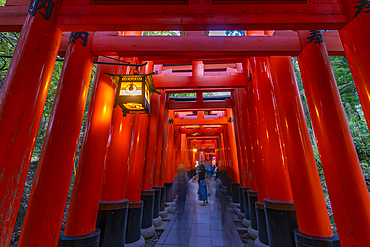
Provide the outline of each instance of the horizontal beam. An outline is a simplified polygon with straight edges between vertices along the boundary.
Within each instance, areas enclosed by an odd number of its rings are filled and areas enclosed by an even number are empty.
[[[93,44],[91,50],[95,56],[107,55],[111,55],[123,57],[139,57],[141,61],[151,61],[158,62],[163,59],[171,60],[188,59],[205,59],[236,58],[242,59],[251,56],[296,56],[302,51],[297,32],[287,31],[276,31],[274,36],[194,36],[129,36],[95,35],[93,39]],[[325,42],[329,55],[344,55],[344,50],[339,35],[338,31],[323,32]],[[62,55],[66,52],[69,36],[69,32],[62,36],[62,41],[59,50],[59,54]]]
[[[56,24],[64,31],[104,31],[119,30],[135,31],[140,30],[155,31],[178,30],[182,31],[191,30],[195,31],[210,30],[339,30],[348,22],[341,3],[338,1],[334,3],[311,4],[281,3],[268,3],[209,5],[106,5],[71,6],[62,5]],[[21,31],[29,5],[26,6],[6,6],[0,7],[0,31]]]
[[[223,132],[222,128],[202,128],[194,129],[180,128],[180,133],[183,134],[188,134],[205,133],[221,133]]]
[[[170,89],[193,88],[237,88],[246,86],[245,78],[243,74],[237,74],[239,75],[223,76],[190,76],[170,77],[166,77],[162,75],[153,75],[153,80],[155,85],[157,89]]]
[[[167,103],[168,109],[179,111],[177,110],[187,110],[191,111],[198,110],[203,110],[207,111],[216,110],[220,110],[230,108],[234,107],[233,106],[233,102],[229,99],[224,100],[226,101],[203,102],[176,102],[172,100],[168,101],[168,105]]]
[[[213,119],[187,119],[175,118],[173,124],[177,126],[194,125],[225,125],[228,123],[228,119],[225,117],[219,117],[221,118]]]
[[[197,136],[199,137],[195,136],[191,136],[187,137],[187,139],[192,140],[198,140],[202,139],[203,140],[208,140],[217,139],[220,137],[217,135],[213,135],[215,136]]]

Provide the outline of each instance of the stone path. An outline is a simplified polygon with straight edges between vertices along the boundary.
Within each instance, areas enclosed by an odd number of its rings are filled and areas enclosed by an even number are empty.
[[[200,206],[201,202],[199,202],[197,193],[198,187],[198,183],[196,182],[191,184],[186,203],[185,209],[183,214],[179,215],[176,213],[168,225],[155,246],[158,247],[185,246],[198,247],[212,247],[216,246],[239,247],[243,246],[239,235],[227,209],[220,203],[216,189],[216,185],[215,181],[211,181],[211,195],[209,198],[209,204],[206,206]]]

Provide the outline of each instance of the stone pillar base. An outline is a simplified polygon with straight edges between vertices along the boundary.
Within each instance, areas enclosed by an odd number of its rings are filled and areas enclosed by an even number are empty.
[[[297,229],[296,229],[292,232],[294,232],[296,246],[301,246],[320,247],[324,246],[327,247],[341,247],[338,236],[336,233],[333,237],[320,237],[312,236],[302,233]]]
[[[168,214],[169,213],[165,210],[161,211],[160,210],[159,214],[162,219],[163,219],[167,218]]]
[[[58,247],[94,247],[99,246],[100,237],[100,233],[101,233],[100,229],[96,229],[93,233],[88,234],[79,236],[67,236],[63,234],[62,233],[59,239]]]
[[[125,246],[126,247],[145,247],[145,239],[141,236],[140,235],[140,239],[134,242],[130,243],[126,243]]]
[[[254,242],[254,245],[257,247],[267,247],[269,246],[265,244],[260,241],[258,237]]]
[[[141,230],[141,234],[143,238],[144,236],[144,239],[150,238],[154,236],[155,234],[155,228],[153,224],[151,227],[147,228],[142,228]]]
[[[248,235],[251,239],[255,239],[258,238],[258,230],[254,229],[250,226],[248,228]]]
[[[242,225],[246,227],[247,228],[251,226],[251,221],[245,218],[242,220]]]
[[[162,225],[162,220],[161,216],[158,217],[153,219],[153,225],[156,227],[158,227]]]
[[[241,212],[241,210],[240,210],[237,215],[239,216],[237,217],[241,220],[243,220],[245,217],[245,213]]]

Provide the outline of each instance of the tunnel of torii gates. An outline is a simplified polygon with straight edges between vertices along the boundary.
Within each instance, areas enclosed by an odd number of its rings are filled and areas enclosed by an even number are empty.
[[[271,246],[340,246],[370,246],[370,200],[328,56],[346,54],[368,125],[370,121],[370,2],[365,0],[228,1],[216,0],[161,1],[44,0],[8,0],[0,10],[0,31],[22,31],[0,94],[0,195],[0,246],[9,246],[54,65],[58,54],[64,57],[63,67],[18,246],[139,246],[143,234],[147,234],[165,213],[164,202],[171,202],[173,197],[168,191],[180,164],[185,164],[189,175],[193,177],[195,163],[214,158],[221,172],[221,179],[234,203],[238,203],[251,232],[258,230],[258,243]],[[137,64],[147,63],[139,68],[141,74],[157,73],[152,77],[159,94],[151,94],[150,115],[134,113],[123,117],[120,107],[114,108],[116,86],[105,73],[125,75],[132,73],[132,67],[120,65],[117,59]],[[336,223],[338,235],[333,234],[330,223],[295,77],[291,56],[297,57]],[[65,230],[60,233],[92,68],[94,62],[98,64]],[[138,30],[181,30],[182,37],[140,37]],[[210,37],[205,30],[247,30],[246,37]],[[197,93],[193,98],[172,97],[177,93]],[[229,92],[215,97],[206,93]]]

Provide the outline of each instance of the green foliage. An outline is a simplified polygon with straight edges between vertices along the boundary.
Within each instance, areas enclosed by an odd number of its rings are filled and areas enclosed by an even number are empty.
[[[142,34],[144,36],[179,36],[179,34],[174,31],[143,31]]]
[[[246,36],[246,31],[242,30],[243,31],[232,30],[234,31],[228,30],[224,33],[226,33],[226,36]]]

